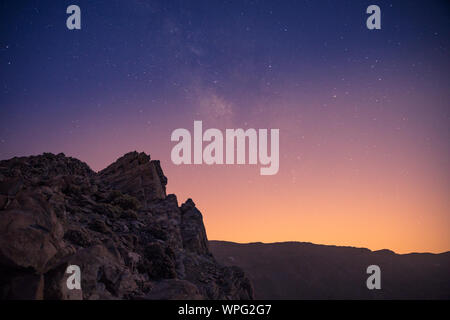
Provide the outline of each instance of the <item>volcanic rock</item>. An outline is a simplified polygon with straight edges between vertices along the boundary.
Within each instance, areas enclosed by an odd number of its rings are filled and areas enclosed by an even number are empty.
[[[97,174],[84,163],[61,153],[57,155],[46,153],[38,156],[18,157],[0,162],[0,299],[253,299],[252,284],[240,268],[219,265],[210,252],[201,213],[190,199],[180,206],[175,195],[166,195],[167,180],[158,161],[151,160],[145,153],[130,152]],[[65,272],[69,265],[77,265],[81,271],[81,289],[69,289],[67,285],[69,274]]]

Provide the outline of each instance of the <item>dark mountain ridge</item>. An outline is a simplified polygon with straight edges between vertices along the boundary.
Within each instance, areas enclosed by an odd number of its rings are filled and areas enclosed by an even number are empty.
[[[241,267],[249,276],[253,284],[256,299],[450,299],[450,252],[438,254],[424,253],[397,254],[389,250],[372,251],[365,248],[331,246],[300,242],[256,243],[241,244],[222,241],[210,241],[210,249],[218,261],[226,265],[235,265]],[[381,290],[369,290],[366,285],[366,281],[370,274],[365,273],[369,265],[378,265],[381,270]]]

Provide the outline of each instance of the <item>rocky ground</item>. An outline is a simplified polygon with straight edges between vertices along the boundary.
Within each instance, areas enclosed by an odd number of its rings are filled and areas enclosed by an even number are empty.
[[[48,153],[38,156],[18,157],[0,162],[0,299],[253,299],[253,290],[250,281],[240,268],[231,266],[225,267],[218,264],[210,252],[201,214],[190,199],[180,206],[175,195],[166,195],[167,178],[163,174],[159,161],[153,161],[144,153],[131,152],[125,155],[105,169],[97,173],[91,170],[85,163],[61,154],[56,155]],[[81,270],[81,290],[68,290],[66,283],[68,275],[65,271],[68,265],[78,265]]]

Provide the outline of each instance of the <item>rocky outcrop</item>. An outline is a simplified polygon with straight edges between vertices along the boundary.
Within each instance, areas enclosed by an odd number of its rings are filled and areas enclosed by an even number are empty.
[[[151,161],[150,156],[143,153],[132,152],[125,155],[99,173],[100,183],[108,188],[116,190],[136,198],[142,204],[144,208],[147,208],[149,203],[157,199],[164,199],[166,196],[166,188],[167,180],[162,171],[159,161]]]
[[[0,162],[0,299],[253,299],[253,290],[250,282],[242,270],[236,267],[225,267],[218,264],[210,252],[201,214],[191,199],[180,206],[175,195],[166,195],[167,178],[163,174],[159,161],[154,161],[144,153],[130,152],[97,174],[81,161],[60,154],[56,155],[47,153],[37,156],[15,158]],[[68,289],[67,284],[69,274],[65,272],[69,265],[79,266],[81,273],[81,289]]]

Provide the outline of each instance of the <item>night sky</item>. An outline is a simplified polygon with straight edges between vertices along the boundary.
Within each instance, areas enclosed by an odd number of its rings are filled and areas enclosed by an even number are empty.
[[[165,174],[169,177],[168,191],[177,194],[180,203],[191,197],[202,211],[209,239],[243,242],[306,241],[325,244],[362,246],[374,249],[388,248],[398,252],[426,251],[439,252],[450,250],[450,144],[450,76],[450,6],[448,1],[306,1],[302,0],[260,1],[154,1],[134,0],[82,1],[6,1],[0,0],[0,159],[50,152],[62,152],[86,162],[93,170],[100,170],[128,151],[143,151],[160,160]],[[204,128],[280,128],[280,172],[273,176],[259,176],[259,165],[209,166],[174,166],[170,158],[172,131],[177,128],[193,130],[193,120],[202,120]],[[371,3],[381,7],[382,30],[368,30],[366,9]],[[66,9],[71,3],[81,7],[81,30],[68,30]]]

